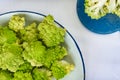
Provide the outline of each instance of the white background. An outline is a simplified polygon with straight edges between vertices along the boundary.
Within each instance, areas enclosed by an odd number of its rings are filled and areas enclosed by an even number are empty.
[[[86,70],[86,80],[120,80],[120,33],[118,32],[112,34],[104,35],[96,34],[91,32],[84,27],[79,20],[76,11],[76,6],[77,0],[0,0],[0,13],[2,13],[15,10],[26,10],[38,12],[44,14],[52,14],[58,22],[64,26],[70,32],[77,42],[80,48],[84,59]],[[102,29],[102,26],[101,27]]]

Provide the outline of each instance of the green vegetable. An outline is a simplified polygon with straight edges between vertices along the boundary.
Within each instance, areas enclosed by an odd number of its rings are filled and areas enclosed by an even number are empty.
[[[45,45],[49,47],[58,45],[62,42],[64,42],[65,30],[65,29],[60,28],[62,27],[57,27],[57,25],[55,25],[53,17],[50,15],[48,15],[48,16],[44,18],[44,19],[38,26],[39,34],[39,38],[43,40],[41,41],[43,41]]]
[[[32,76],[30,72],[25,72],[19,71],[14,73],[14,78],[11,80],[33,80]]]
[[[64,47],[58,46],[54,47],[48,48],[45,54],[44,59],[45,59],[43,64],[47,67],[50,68],[51,65],[54,64],[54,61],[63,59],[63,57],[67,55],[67,51]]]
[[[12,78],[12,73],[11,73],[8,71],[6,71],[0,70],[0,80],[12,80],[13,76]]]
[[[13,31],[6,27],[0,27],[0,44],[8,43],[12,43],[16,42],[17,38],[16,35]]]
[[[23,43],[24,51],[23,50],[23,55],[24,59],[31,63],[32,66],[40,66],[44,65],[42,63],[42,59],[43,61],[44,56],[43,56],[45,52],[45,48],[46,50],[45,46],[42,45],[42,42],[38,41],[34,42],[28,43]]]
[[[8,25],[10,29],[11,29],[16,32],[17,32],[22,29],[24,29],[25,22],[25,18],[21,16],[17,15],[13,15],[15,16],[12,16],[9,22],[9,25]]]
[[[39,25],[35,22],[32,23],[28,25],[25,22],[25,17],[17,15],[13,15],[6,26],[7,27],[4,27],[0,26],[0,80],[52,80],[52,78],[54,78],[58,79],[62,78],[73,70],[74,66],[68,62],[62,61],[60,60],[64,60],[64,57],[68,55],[67,53],[67,49],[65,48],[63,44],[66,31],[62,28],[57,26],[54,22],[54,18],[50,15],[46,16],[43,20],[43,21],[39,23]]]
[[[120,16],[120,0],[85,0],[85,5],[84,3],[85,7],[85,13],[89,14],[87,15],[89,16],[93,19],[98,19],[104,16],[108,13],[114,13],[119,16]]]
[[[74,65],[62,60],[63,61],[56,61],[53,63],[51,68],[53,76],[57,79],[61,79],[62,78],[69,73],[70,73],[70,70],[71,72],[74,68]]]
[[[19,45],[15,44],[11,44],[5,43],[2,47],[2,51],[0,53],[0,68],[2,68],[4,70],[8,69],[9,70],[12,72],[16,72],[16,70],[20,67],[18,66],[24,63],[24,61],[21,54],[22,54],[22,49]]]
[[[36,80],[52,80],[51,77],[52,76],[51,71],[48,70],[44,68],[40,69],[39,68],[35,68],[33,71],[33,79]]]
[[[22,39],[22,41],[26,41],[30,42],[33,41],[37,41],[38,40],[38,36],[36,35],[38,35],[37,24],[35,22],[29,25],[30,26],[25,27],[25,29],[20,30],[20,39]]]
[[[33,68],[29,62],[25,61],[24,62],[23,64],[19,66],[18,71],[28,72],[32,70],[32,68]]]

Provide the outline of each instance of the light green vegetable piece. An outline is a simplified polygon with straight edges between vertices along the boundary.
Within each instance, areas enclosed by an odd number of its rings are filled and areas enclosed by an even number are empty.
[[[0,80],[12,80],[12,78],[13,78],[11,73],[8,71],[0,70]]]
[[[38,40],[38,36],[36,35],[38,35],[37,24],[35,22],[29,25],[30,26],[25,27],[25,29],[20,30],[20,39],[22,39],[22,41],[26,41],[29,42]]]
[[[64,42],[65,31],[66,33],[65,29],[62,28],[57,26],[54,22],[54,20],[53,16],[49,15],[47,16],[46,16],[42,22],[38,25],[39,34],[39,38],[43,40],[44,44],[49,47],[58,45],[59,44],[62,42]]]
[[[24,49],[23,54],[24,59],[31,63],[32,66],[42,66],[43,64],[42,65],[43,61],[42,63],[44,56],[43,57],[44,54],[46,49],[45,46],[42,45],[42,42],[38,41],[35,42],[27,43],[26,42],[24,43],[23,44]]]
[[[30,72],[26,72],[18,71],[14,73],[14,78],[11,80],[33,80],[32,76]]]
[[[16,32],[17,32],[22,29],[24,29],[25,23],[25,18],[19,15],[14,15],[10,18],[9,25],[8,24],[9,28]]]
[[[60,78],[66,77],[64,76],[68,74],[74,69],[74,65],[62,60],[63,61],[56,61],[53,63],[51,68],[53,76],[57,79],[62,79]]]
[[[104,16],[108,13],[114,13],[119,16],[120,16],[120,0],[85,0],[85,5],[84,3],[85,7],[85,13],[89,14],[87,15],[89,16],[93,19],[99,19]]]
[[[54,61],[63,59],[67,54],[67,50],[63,47],[59,46],[54,47],[48,48],[45,54],[44,59],[44,63],[43,63],[46,67],[50,68],[53,62],[54,65]]]
[[[28,72],[32,70],[32,68],[33,68],[29,62],[25,61],[24,62],[23,64],[19,66],[18,71]]]
[[[48,70],[44,68],[38,69],[40,68],[35,68],[32,73],[33,75],[33,79],[36,80],[52,80],[51,77],[52,76],[51,71]]]
[[[0,48],[2,49],[0,53],[0,68],[2,68],[4,70],[8,69],[8,70],[12,72],[16,72],[20,65],[24,63],[24,61],[21,54],[22,54],[22,49],[19,45],[15,44],[10,44],[6,43]]]
[[[0,44],[8,43],[12,43],[16,42],[17,38],[15,33],[11,30],[6,27],[0,27]]]

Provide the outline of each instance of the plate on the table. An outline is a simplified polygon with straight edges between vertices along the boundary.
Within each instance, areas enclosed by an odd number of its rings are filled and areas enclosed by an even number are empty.
[[[120,30],[120,18],[117,16],[113,14],[110,14],[110,13],[103,17],[97,20],[93,19],[92,19],[85,13],[84,8],[85,10],[84,4],[85,0],[77,0],[77,13],[80,21],[81,21],[84,26],[85,27],[89,30],[96,33],[101,34],[109,34]]]
[[[82,55],[82,54],[78,45],[73,37],[70,33],[70,32],[67,31],[66,35],[65,36],[65,41],[64,45],[67,47],[68,53],[68,57],[65,59],[67,60],[75,65],[75,67],[73,71],[69,74],[67,75],[62,79],[60,80],[85,80],[85,68],[84,61]],[[41,21],[45,16],[45,15],[40,13],[29,11],[12,11],[8,12],[5,13],[1,14],[0,15],[0,25],[4,24],[10,19],[12,15],[19,14],[25,15],[26,21],[32,22],[33,21]],[[56,24],[61,27],[64,28],[61,24],[56,21],[55,22]]]

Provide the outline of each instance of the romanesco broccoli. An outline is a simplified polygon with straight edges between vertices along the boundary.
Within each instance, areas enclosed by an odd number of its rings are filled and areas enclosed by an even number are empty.
[[[1,27],[0,30],[0,44],[8,43],[12,43],[16,42],[17,38],[15,33],[13,31],[6,27]]]
[[[9,23],[9,25],[8,25],[10,29],[11,29],[16,32],[17,32],[22,29],[24,29],[25,23],[25,18],[18,15],[13,15],[10,20]]]
[[[26,72],[18,71],[14,73],[14,78],[11,80],[33,80],[32,76],[30,72]]]
[[[51,77],[52,76],[51,71],[48,70],[44,68],[38,69],[40,68],[37,68],[33,69],[33,73],[32,71],[33,75],[33,79],[36,80],[52,80]]]
[[[9,22],[8,23],[7,27],[4,27],[0,26],[0,80],[52,80],[53,76],[54,77],[57,79],[63,78],[66,74],[70,73],[71,69],[72,71],[74,67],[73,65],[69,63],[64,61],[59,61],[64,59],[64,57],[68,55],[67,52],[67,48],[65,48],[63,44],[66,30],[62,28],[57,26],[54,22],[54,18],[50,15],[46,16],[43,21],[39,23],[39,25],[35,22],[31,23],[33,24],[27,25],[25,22],[25,17],[24,17],[17,15],[13,15]]]
[[[56,61],[53,63],[51,68],[53,76],[57,79],[61,79],[62,78],[69,73],[70,73],[70,70],[71,72],[74,68],[74,65],[62,60],[63,61]]]
[[[2,68],[4,70],[8,69],[9,70],[12,72],[16,72],[20,65],[24,63],[24,61],[21,54],[22,54],[22,49],[19,45],[15,44],[11,44],[5,43],[2,47],[2,51],[0,53],[0,68]]]
[[[39,35],[40,39],[42,39],[45,45],[49,47],[58,45],[59,44],[62,42],[64,42],[65,30],[65,29],[60,28],[62,27],[57,27],[57,25],[55,25],[53,17],[51,15],[47,15],[49,16],[45,17],[43,21],[38,25]]]
[[[44,63],[43,63],[46,67],[50,68],[53,63],[54,65],[54,61],[63,59],[67,54],[67,51],[64,47],[58,46],[54,47],[52,47],[47,49],[44,57]]]
[[[12,80],[13,76],[12,78],[12,73],[11,73],[8,71],[0,70],[0,80]]]
[[[29,62],[25,61],[24,62],[24,63],[20,65],[17,71],[29,72],[30,71],[34,68],[32,66]]]
[[[23,43],[23,45],[24,49],[23,54],[24,59],[31,63],[32,66],[42,66],[42,64],[43,66],[42,61],[44,57],[43,56],[45,52],[45,48],[46,50],[45,46],[42,45],[42,42],[38,41],[34,41],[36,42],[26,43],[27,42]]]
[[[30,42],[33,41],[37,41],[38,39],[38,35],[37,37],[38,33],[37,28],[37,24],[35,22],[31,24],[30,25],[25,27],[25,29],[20,30],[20,39],[22,39],[22,41],[26,41]]]

